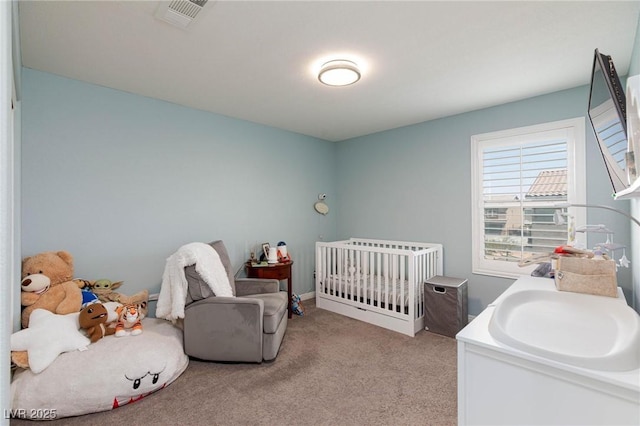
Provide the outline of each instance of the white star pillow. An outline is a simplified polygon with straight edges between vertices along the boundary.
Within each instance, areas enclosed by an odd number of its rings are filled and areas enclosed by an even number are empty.
[[[65,315],[58,315],[44,309],[36,309],[30,314],[29,327],[12,334],[10,345],[12,351],[28,351],[29,366],[33,373],[39,373],[49,366],[61,353],[80,349],[89,345],[91,341],[79,331],[79,312]]]

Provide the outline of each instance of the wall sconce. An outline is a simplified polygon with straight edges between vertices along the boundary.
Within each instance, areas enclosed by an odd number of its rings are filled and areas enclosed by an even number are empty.
[[[314,208],[316,212],[323,215],[327,215],[329,211],[329,207],[328,206],[324,201],[326,198],[326,194],[322,193],[318,195],[318,201],[314,204]]]

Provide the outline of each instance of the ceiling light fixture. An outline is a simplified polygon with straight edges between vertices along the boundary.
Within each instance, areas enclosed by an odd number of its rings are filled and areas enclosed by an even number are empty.
[[[352,84],[358,81],[361,76],[359,69],[355,63],[347,60],[334,60],[327,62],[322,66],[318,75],[318,80],[324,84],[331,86],[344,86]]]

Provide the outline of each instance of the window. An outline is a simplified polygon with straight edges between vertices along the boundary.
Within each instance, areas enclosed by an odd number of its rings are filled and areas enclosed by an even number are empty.
[[[584,117],[562,121],[471,136],[472,196],[472,225],[473,273],[514,278],[523,274],[529,274],[536,267],[536,263],[520,268],[518,263],[553,251],[557,246],[565,244],[569,237],[568,225],[558,225],[554,223],[555,204],[561,202],[584,203],[586,198],[584,186],[585,176],[584,144],[585,140]],[[572,217],[568,224],[575,222],[584,223],[584,212],[579,210],[568,212],[565,208],[563,213]]]

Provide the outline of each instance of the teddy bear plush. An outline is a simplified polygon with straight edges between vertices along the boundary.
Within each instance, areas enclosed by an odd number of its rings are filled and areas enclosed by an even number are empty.
[[[119,303],[123,304],[135,304],[139,305],[139,308],[146,317],[148,309],[149,292],[146,288],[130,296],[125,295],[121,294],[119,298]]]
[[[22,262],[21,303],[23,307],[21,318],[22,327],[27,328],[29,324],[29,317],[34,310],[40,308],[61,315],[78,312],[82,305],[82,295],[79,283],[72,280],[73,272],[73,256],[66,251],[55,252],[51,251],[24,258]]]
[[[30,315],[36,308],[44,309],[58,315],[64,315],[79,312],[82,302],[81,285],[76,281],[72,281],[73,271],[73,256],[66,251],[51,251],[24,258],[22,262],[21,301],[23,308],[21,318],[22,328],[28,328]],[[12,351],[11,356],[13,363],[22,368],[29,368],[28,356],[27,351]]]

